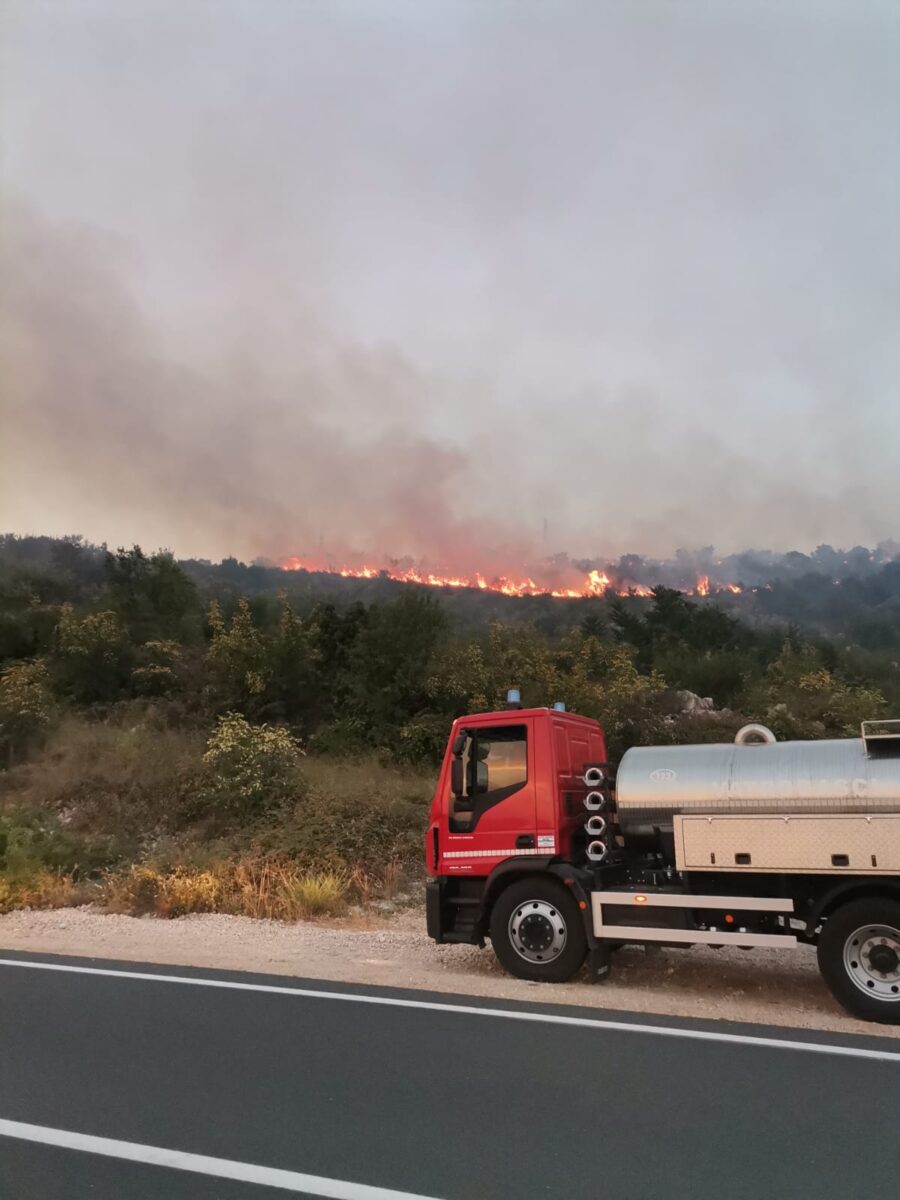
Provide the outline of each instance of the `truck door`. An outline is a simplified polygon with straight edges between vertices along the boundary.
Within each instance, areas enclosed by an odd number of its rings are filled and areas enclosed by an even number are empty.
[[[494,864],[491,860],[537,850],[533,723],[530,719],[517,721],[511,718],[508,724],[493,724],[467,730],[465,746],[462,755],[464,788],[461,795],[455,796],[450,792],[447,798],[448,827],[444,851],[447,869],[487,874]]]

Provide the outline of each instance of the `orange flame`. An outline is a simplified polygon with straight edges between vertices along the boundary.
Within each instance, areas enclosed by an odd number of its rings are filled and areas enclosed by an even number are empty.
[[[614,595],[648,597],[652,595],[652,588],[625,580],[614,583],[606,572],[598,569],[591,570],[577,586],[557,587],[542,585],[529,575],[518,578],[499,575],[489,580],[480,571],[470,575],[445,575],[412,567],[401,569],[380,568],[368,565],[355,567],[324,565],[296,556],[283,559],[279,565],[282,570],[333,574],[345,578],[372,579],[383,577],[399,582],[412,583],[439,588],[488,590],[512,597],[535,596],[550,596],[555,598],[574,599],[602,596],[609,593]],[[705,597],[715,592],[724,591],[739,595],[743,589],[735,583],[710,584],[709,576],[699,577],[694,588],[684,589],[686,593]]]

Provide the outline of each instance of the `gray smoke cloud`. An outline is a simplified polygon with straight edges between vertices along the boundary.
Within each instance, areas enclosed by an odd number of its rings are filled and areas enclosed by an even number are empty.
[[[900,296],[897,9],[889,4],[412,4],[52,3],[5,4],[0,89],[3,142],[2,384],[4,427],[0,524],[7,528],[167,546],[184,555],[416,557],[456,570],[509,570],[556,550],[591,559],[715,544],[722,552],[878,542],[897,535],[900,506]]]
[[[55,527],[111,530],[111,540],[127,542],[140,533],[149,545],[174,543],[188,553],[240,551],[277,557],[295,549],[338,551],[357,545],[397,546],[401,554],[415,549],[416,530],[434,555],[448,556],[476,532],[454,508],[451,491],[467,474],[460,452],[430,439],[403,418],[430,382],[395,354],[346,347],[321,330],[297,327],[290,352],[276,361],[247,347],[248,333],[232,332],[224,359],[171,358],[124,285],[117,247],[86,230],[55,230],[19,205],[5,207],[0,318],[7,433],[4,452],[6,504],[22,514],[18,525],[34,531]],[[483,546],[495,528],[487,525]]]

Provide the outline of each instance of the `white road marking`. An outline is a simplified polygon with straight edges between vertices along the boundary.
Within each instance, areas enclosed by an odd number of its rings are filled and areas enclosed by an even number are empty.
[[[896,1063],[900,1063],[900,1052],[878,1050],[777,1038],[625,1022],[595,1018],[566,1016],[554,1013],[498,1009],[419,1000],[215,979],[89,967],[33,961],[0,959],[0,965],[15,968],[52,971],[162,983],[168,983],[330,1000],[542,1023],[740,1045],[791,1050]]]
[[[149,1165],[174,1169],[301,1193],[330,1200],[436,1200],[418,1194],[259,1165],[57,1129],[8,1120],[0,1119],[0,1136]]]

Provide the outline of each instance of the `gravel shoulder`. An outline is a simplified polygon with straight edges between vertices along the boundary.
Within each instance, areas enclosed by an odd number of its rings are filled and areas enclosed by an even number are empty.
[[[683,951],[625,948],[616,954],[609,979],[593,987],[582,979],[565,985],[531,984],[503,974],[489,948],[434,945],[425,934],[424,912],[418,907],[380,918],[360,916],[339,922],[294,924],[220,915],[195,915],[172,920],[108,915],[86,908],[45,911],[18,911],[0,916],[0,947],[7,950],[262,972],[337,981],[431,990],[455,994],[579,1005],[599,1009],[748,1022],[900,1039],[900,1027],[877,1026],[850,1018],[835,1004],[820,978],[812,949],[744,951],[698,947]]]

